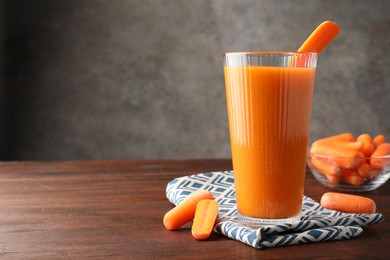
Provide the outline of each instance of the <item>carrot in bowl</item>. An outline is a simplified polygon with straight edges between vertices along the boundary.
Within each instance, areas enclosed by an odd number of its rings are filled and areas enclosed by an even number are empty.
[[[378,135],[376,136],[375,136],[373,140],[373,145],[374,143],[375,148],[379,146],[381,144],[385,143],[386,141],[384,135]]]
[[[383,143],[378,146],[372,154],[372,156],[370,160],[371,167],[375,168],[376,169],[383,169],[390,161],[390,159],[388,158],[383,158],[383,156],[387,156],[390,155],[390,143]]]
[[[191,194],[175,207],[173,208],[164,215],[163,222],[167,230],[173,230],[177,229],[190,221],[192,221],[195,215],[196,207],[198,202],[204,199],[208,199],[213,200],[214,198],[212,194],[208,191],[204,190],[198,190]]]
[[[322,173],[328,175],[335,176],[340,175],[341,172],[339,167],[335,164],[324,160],[316,157],[317,156],[312,155],[311,158],[311,162],[315,168],[317,168],[321,174]]]
[[[356,168],[360,164],[364,157],[362,153],[354,149],[342,147],[337,146],[327,142],[314,142],[310,150],[312,154],[332,156],[332,160],[340,167],[350,169]]]
[[[348,132],[344,133],[336,135],[323,138],[319,139],[312,144],[325,142],[330,143],[338,141],[349,142],[354,142],[355,140],[355,138],[351,133]]]
[[[347,183],[354,186],[359,186],[364,184],[364,178],[362,177],[355,171],[347,169],[343,169],[342,175],[342,180]]]
[[[362,163],[358,166],[357,171],[358,175],[364,178],[368,178],[367,179],[371,178],[372,167],[371,167],[369,163],[364,162]]]
[[[328,185],[329,187],[333,187],[341,182],[342,178],[342,176],[340,175],[325,175],[325,177],[326,177],[328,181]]]
[[[322,207],[332,210],[348,213],[367,213],[371,214],[376,212],[376,206],[375,201],[369,198],[361,196],[346,194],[342,193],[328,192],[322,195],[320,203]]]
[[[373,144],[371,136],[368,134],[362,134],[357,137],[357,141],[362,143],[363,145],[361,149],[359,150],[367,157],[371,156],[371,155],[374,150],[374,144]]]
[[[333,141],[332,144],[340,147],[349,148],[357,150],[361,150],[363,147],[363,143],[361,142],[355,141]]]
[[[213,229],[218,213],[218,202],[214,200],[205,199],[198,202],[192,227],[192,234],[194,238],[199,240],[203,240],[207,239],[210,235]]]

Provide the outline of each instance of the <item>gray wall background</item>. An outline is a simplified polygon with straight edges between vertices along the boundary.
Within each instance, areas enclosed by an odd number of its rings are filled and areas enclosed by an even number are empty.
[[[318,65],[312,115],[311,140],[321,137],[347,131],[357,134],[365,132],[375,135],[382,132],[390,140],[389,102],[390,98],[390,60],[389,56],[390,36],[390,0],[298,0],[294,1],[272,0],[197,0],[188,1],[172,0],[108,0],[28,1],[9,0],[1,2],[0,39],[0,64],[1,68],[0,91],[1,118],[0,123],[0,160],[136,159],[153,158],[208,158],[230,157],[230,148],[221,55],[226,51],[261,51],[296,50],[317,25],[326,20],[335,20],[341,27],[342,33],[320,56]]]

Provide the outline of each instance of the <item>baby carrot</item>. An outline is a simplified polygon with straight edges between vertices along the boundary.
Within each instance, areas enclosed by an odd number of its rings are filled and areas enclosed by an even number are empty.
[[[372,154],[370,161],[371,166],[376,169],[382,169],[390,162],[390,158],[385,158],[382,156],[390,155],[390,143],[384,143],[380,145],[379,145]]]
[[[342,147],[349,148],[357,150],[361,150],[363,146],[363,143],[359,142],[355,141],[357,142],[347,141],[335,141],[331,143],[337,146]]]
[[[346,132],[348,133],[344,133],[336,135],[323,138],[319,139],[313,143],[323,142],[326,142],[331,143],[337,141],[353,142],[355,141],[355,137],[350,133]]]
[[[350,170],[346,169],[344,169],[341,176],[342,176],[342,180],[347,183],[354,186],[359,186],[364,184],[364,180],[363,177],[359,176],[359,174],[355,171]]]
[[[370,178],[371,176],[372,168],[369,163],[364,162],[358,166],[357,171],[358,175],[364,178]]]
[[[192,220],[195,216],[196,206],[198,202],[204,199],[214,199],[213,195],[209,191],[203,190],[199,190],[189,195],[179,204],[173,208],[164,215],[163,222],[167,230],[173,230],[177,229],[188,222]]]
[[[363,145],[361,149],[359,150],[367,157],[369,157],[372,153],[374,151],[374,147],[371,136],[368,134],[362,134],[357,137],[357,141],[362,143]]]
[[[332,176],[336,175],[340,175],[340,168],[333,163],[328,162],[313,156],[311,158],[311,162],[320,172],[321,173],[328,175],[332,175]]]
[[[330,21],[325,21],[316,28],[313,32],[302,45],[298,50],[298,52],[317,52],[319,55],[325,47],[339,34],[340,30],[339,26],[335,23]]]
[[[198,202],[192,227],[192,234],[194,238],[199,240],[203,240],[207,239],[210,235],[213,229],[214,224],[218,214],[218,202],[213,200],[205,199]]]
[[[380,144],[385,143],[386,140],[385,139],[384,135],[378,135],[374,137],[373,142],[374,146],[377,147],[378,147]]]
[[[376,213],[376,206],[375,201],[369,198],[361,196],[346,194],[342,193],[328,192],[322,195],[320,203],[322,207],[332,210],[348,213]]]
[[[315,142],[311,147],[310,151],[311,153],[324,155],[333,156],[332,160],[340,167],[351,169],[356,168],[360,163],[364,156],[360,152],[353,149],[341,147],[336,146],[330,143],[324,142]]]
[[[342,178],[341,175],[325,175],[328,181],[328,186],[331,187],[340,183]]]

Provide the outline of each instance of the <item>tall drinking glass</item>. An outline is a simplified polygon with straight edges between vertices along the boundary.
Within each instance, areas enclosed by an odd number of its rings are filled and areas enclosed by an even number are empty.
[[[254,227],[265,224],[272,224],[299,221],[303,197],[307,147],[308,143],[313,91],[317,57],[316,53],[279,52],[275,53],[249,52],[225,53],[224,58],[224,71],[230,135],[238,216],[239,221],[245,225]]]

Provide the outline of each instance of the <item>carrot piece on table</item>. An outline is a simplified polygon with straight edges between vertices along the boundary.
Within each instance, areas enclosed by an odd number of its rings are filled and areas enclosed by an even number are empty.
[[[325,21],[316,28],[313,32],[302,45],[298,50],[298,52],[317,52],[319,55],[325,47],[339,34],[340,30],[339,26],[335,23],[330,21]]]
[[[357,141],[362,143],[363,145],[363,146],[360,151],[367,157],[369,157],[372,153],[374,151],[374,147],[371,136],[368,134],[362,134],[357,137]]]
[[[363,143],[355,141],[356,142],[350,141],[333,141],[332,144],[340,147],[351,148],[351,149],[360,150],[363,148]]]
[[[378,146],[372,154],[370,161],[371,168],[372,167],[376,169],[383,169],[388,163],[389,165],[390,159],[388,158],[379,158],[382,156],[390,155],[390,143],[383,143]]]
[[[378,135],[374,137],[373,142],[374,146],[377,147],[381,144],[385,143],[386,141],[384,135]]]
[[[210,235],[213,229],[218,213],[218,202],[214,200],[205,199],[198,202],[192,227],[192,234],[195,239],[202,240],[207,239]]]
[[[348,133],[344,133],[336,135],[323,138],[319,139],[313,143],[321,142],[325,142],[329,143],[338,141],[353,142],[355,141],[355,137],[350,133],[346,132]]]
[[[173,208],[164,215],[163,222],[167,230],[173,230],[177,229],[188,222],[193,220],[194,216],[195,216],[196,206],[198,202],[204,199],[208,199],[213,200],[214,198],[212,194],[208,191],[204,190],[198,190],[191,194],[175,207]]]
[[[360,164],[357,169],[357,173],[360,174],[358,175],[364,178],[370,178],[371,176],[372,168],[369,163],[363,162],[365,163]]]
[[[311,162],[315,168],[317,168],[320,172],[321,173],[334,176],[336,175],[340,175],[340,168],[336,165],[334,163],[328,162],[314,156],[311,157]]]
[[[327,142],[315,142],[311,147],[310,151],[312,154],[316,154],[332,156],[331,160],[332,159],[339,167],[351,169],[356,168],[361,162],[364,157],[364,155],[360,152],[350,148],[339,147]]]
[[[328,192],[322,195],[320,203],[322,207],[332,210],[348,213],[376,213],[376,206],[375,201],[369,198],[361,196],[346,194],[342,193]]]
[[[359,186],[364,184],[364,178],[359,175],[356,171],[353,171],[348,169],[344,169],[341,176],[342,176],[342,180],[347,183],[354,186]]]

